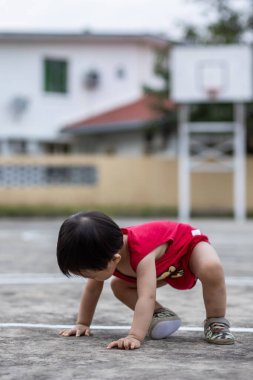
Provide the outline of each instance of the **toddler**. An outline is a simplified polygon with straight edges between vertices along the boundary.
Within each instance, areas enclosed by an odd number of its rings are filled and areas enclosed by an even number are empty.
[[[106,348],[133,349],[139,348],[147,335],[153,339],[162,339],[168,337],[180,327],[181,321],[177,314],[159,303],[156,299],[156,291],[157,287],[168,285],[181,290],[193,288],[198,278],[202,284],[204,301],[206,312],[206,319],[204,323],[204,335],[208,343],[219,344],[234,344],[234,338],[229,330],[230,324],[225,317],[226,305],[226,291],[223,268],[216,252],[210,244],[206,235],[189,225],[165,220],[149,222],[139,225],[121,228],[108,216],[100,212],[93,211],[78,213],[67,218],[62,225],[59,232],[57,247],[57,254],[58,264],[61,270],[66,276],[77,275],[88,279],[83,291],[81,298],[77,321],[75,327],[59,332],[63,336],[73,336],[90,335],[90,328],[97,303],[103,288],[104,281],[112,277],[111,285],[114,295],[122,302],[134,311],[133,319],[130,330],[127,336],[110,343]]]

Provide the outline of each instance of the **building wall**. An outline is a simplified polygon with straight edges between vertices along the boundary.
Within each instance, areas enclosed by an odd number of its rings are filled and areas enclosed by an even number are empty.
[[[66,124],[128,102],[137,98],[142,94],[142,86],[146,83],[152,84],[155,80],[153,69],[155,53],[154,49],[147,45],[137,43],[109,43],[105,45],[100,43],[92,44],[83,42],[79,43],[25,42],[20,41],[16,43],[0,42],[0,81],[1,85],[0,98],[0,140],[6,139],[45,140],[55,140],[58,132]],[[51,93],[45,93],[43,87],[43,62],[45,58],[67,60],[69,72],[68,90],[67,94]],[[10,108],[12,100],[17,97],[22,97],[28,99],[28,107],[18,119],[12,116]],[[97,70],[102,77],[97,89],[89,90],[84,86],[84,76],[91,69]],[[125,76],[118,78],[116,73],[121,67],[125,72]]]
[[[72,138],[73,146],[73,153],[90,154],[102,154],[111,153],[119,155],[125,155],[130,156],[132,155],[139,156],[143,154],[145,146],[144,131],[136,131],[132,132],[125,131],[120,133],[111,133],[99,134],[91,136],[87,135],[79,136]]]
[[[146,137],[145,129],[144,128],[140,130],[128,131],[123,131],[116,133],[101,133],[91,136],[87,134],[74,136],[72,138],[72,153],[87,154],[116,154],[120,156],[136,156],[140,157],[147,152],[148,144]],[[160,156],[176,158],[177,153],[177,147],[178,143],[176,134],[168,138],[165,146],[160,134],[158,135],[152,141],[152,153]]]
[[[149,156],[140,158],[128,157],[96,156],[74,156],[68,157],[64,156],[48,157],[16,157],[0,159],[0,180],[2,169],[7,166],[36,166],[45,165],[49,167],[66,166],[88,166],[96,169],[96,181],[89,184],[68,185],[70,184],[53,185],[28,186],[24,184],[17,186],[7,186],[0,183],[0,205],[35,205],[82,206],[90,207],[94,206],[147,207],[166,207],[174,209],[178,206],[178,162],[174,159],[162,158]],[[233,181],[232,174],[211,173],[205,174],[195,173],[192,177],[192,206],[194,210],[199,211],[213,210],[230,211],[233,206]],[[253,212],[253,158],[249,157],[247,161],[247,210]]]

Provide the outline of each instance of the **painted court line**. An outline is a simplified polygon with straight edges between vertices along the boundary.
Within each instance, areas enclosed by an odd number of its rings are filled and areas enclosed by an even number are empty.
[[[48,329],[66,329],[71,328],[74,326],[72,325],[50,324],[22,323],[0,323],[0,328],[15,328]],[[91,328],[93,330],[129,330],[131,326],[129,325],[114,326],[98,325],[92,325]],[[180,326],[179,331],[184,331],[189,332],[193,331],[197,332],[201,332],[203,331],[203,327],[186,326],[185,327],[181,327]],[[253,333],[253,328],[235,327],[231,327],[230,330],[234,332],[249,333]]]
[[[59,284],[64,283],[79,282],[79,283],[84,281],[84,279],[77,277],[68,278],[59,273],[40,273],[36,274],[26,273],[22,274],[19,273],[15,274],[0,274],[0,285],[22,285],[28,284],[26,285],[33,284]],[[231,276],[226,278],[226,285],[245,286],[253,286],[253,276]]]

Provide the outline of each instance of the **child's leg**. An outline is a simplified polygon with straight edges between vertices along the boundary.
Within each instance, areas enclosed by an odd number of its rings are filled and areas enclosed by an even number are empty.
[[[226,291],[223,267],[217,254],[213,247],[209,244],[205,242],[199,242],[193,250],[189,264],[191,270],[195,275],[201,281],[203,289],[203,295],[206,311],[206,318],[217,317],[224,317],[226,309]]]
[[[156,301],[154,311],[153,317],[148,333],[149,336],[154,339],[159,339],[166,338],[177,330],[181,326],[181,321],[179,317],[172,311],[163,307],[161,304]],[[114,278],[111,282],[111,286],[114,294],[119,300],[131,309],[134,310],[138,298],[136,286],[118,278]],[[160,283],[159,287],[168,284],[164,283]]]
[[[191,271],[198,277],[202,284],[204,302],[206,311],[205,332],[207,338],[210,343],[223,344],[230,344],[234,343],[234,339],[232,335],[229,331],[229,322],[225,319],[226,307],[226,288],[223,268],[217,253],[211,245],[205,242],[199,242],[193,250],[189,264]]]

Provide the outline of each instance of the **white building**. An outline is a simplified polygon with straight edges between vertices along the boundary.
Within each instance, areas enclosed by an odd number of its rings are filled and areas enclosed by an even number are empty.
[[[153,72],[157,49],[167,47],[168,41],[161,36],[145,35],[108,35],[84,33],[75,34],[0,33],[0,155],[8,155],[20,153],[31,154],[62,152],[69,148],[69,136],[59,133],[63,126],[139,99],[142,94],[142,88],[144,84],[154,85],[158,82]]]

